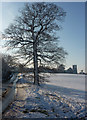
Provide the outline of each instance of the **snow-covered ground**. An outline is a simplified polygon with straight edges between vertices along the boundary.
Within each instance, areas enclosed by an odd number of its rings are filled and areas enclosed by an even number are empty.
[[[51,74],[49,79],[50,81],[49,85],[50,84],[52,85],[59,86],[69,88],[80,90],[85,91],[85,75],[77,74]]]
[[[49,81],[49,82],[40,86],[36,86],[31,84],[28,84],[22,77],[20,80],[21,86],[19,83],[18,86],[17,92],[16,96],[15,101],[11,104],[9,108],[3,115],[3,117],[12,118],[81,118],[85,117],[85,77],[84,75],[80,75],[62,74],[50,74]]]

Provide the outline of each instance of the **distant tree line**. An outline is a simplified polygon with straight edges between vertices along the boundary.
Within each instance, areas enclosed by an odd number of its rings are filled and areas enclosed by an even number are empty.
[[[21,63],[17,61],[16,61],[15,57],[14,57],[10,55],[3,55],[2,58],[2,82],[6,82],[6,81],[10,80],[11,77],[13,73],[17,72],[18,73],[25,73],[34,72],[34,68],[29,68],[25,66],[23,66],[25,65]],[[72,75],[73,71],[71,68],[70,68],[66,70],[65,69],[65,65],[61,64],[56,68],[47,66],[39,66],[38,68],[38,72],[41,73],[71,73]]]

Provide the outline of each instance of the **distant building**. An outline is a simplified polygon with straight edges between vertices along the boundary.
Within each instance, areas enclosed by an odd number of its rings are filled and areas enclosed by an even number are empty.
[[[73,65],[73,73],[76,74],[77,74],[77,65]]]
[[[77,74],[77,65],[73,65],[71,69],[71,67],[66,70],[66,73]]]
[[[67,73],[71,73],[72,74],[73,73],[73,69],[71,67],[67,69],[66,72]]]

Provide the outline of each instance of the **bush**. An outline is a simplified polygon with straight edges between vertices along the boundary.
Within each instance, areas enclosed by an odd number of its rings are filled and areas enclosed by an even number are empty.
[[[3,57],[2,59],[2,82],[7,82],[11,77],[11,73],[12,73],[9,66],[8,65],[4,59]]]

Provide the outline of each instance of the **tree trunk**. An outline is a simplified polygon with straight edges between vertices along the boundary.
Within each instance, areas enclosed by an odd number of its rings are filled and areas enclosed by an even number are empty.
[[[39,85],[39,81],[38,68],[38,61],[37,50],[37,46],[36,41],[33,46],[33,50],[34,58],[33,60],[34,64],[34,84]]]
[[[34,23],[35,17],[32,21],[32,31],[33,45],[33,55],[34,59],[33,57],[34,69],[34,84],[39,85],[39,81],[38,68],[38,62],[37,49],[37,42],[36,38],[34,34]]]

